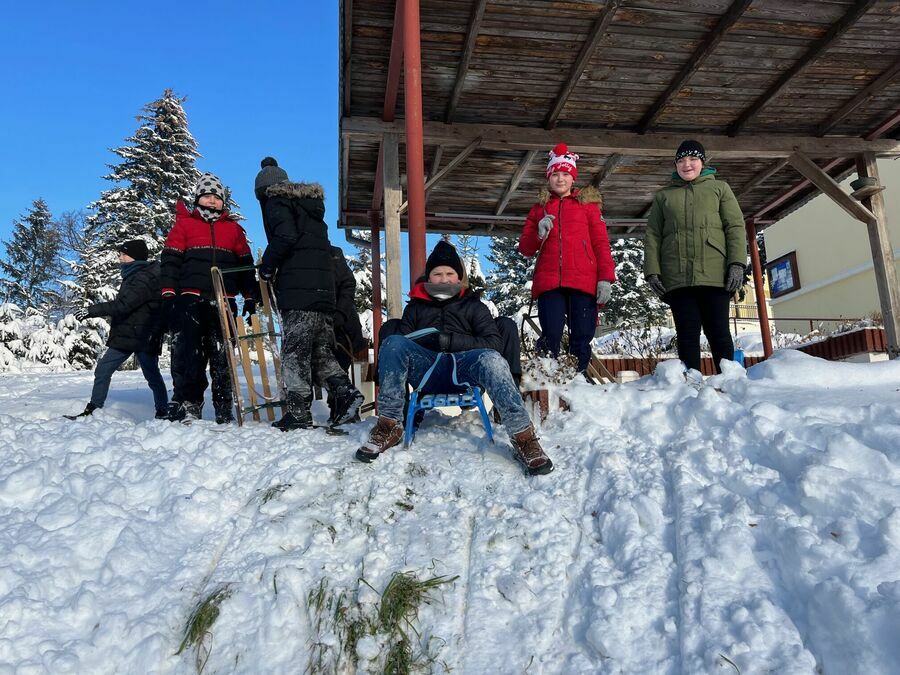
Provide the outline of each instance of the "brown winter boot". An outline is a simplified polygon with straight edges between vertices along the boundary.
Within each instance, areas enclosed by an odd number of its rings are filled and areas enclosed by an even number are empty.
[[[515,459],[522,463],[529,475],[541,475],[550,473],[553,469],[552,462],[542,449],[533,425],[525,430],[514,435],[510,438],[513,446],[513,455]]]
[[[384,451],[400,443],[404,434],[401,422],[383,416],[379,416],[376,424],[371,431],[367,442],[356,451],[356,459],[368,463],[376,459]]]

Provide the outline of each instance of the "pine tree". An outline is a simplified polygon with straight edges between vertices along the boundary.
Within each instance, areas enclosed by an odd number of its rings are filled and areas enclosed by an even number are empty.
[[[357,312],[361,314],[373,310],[372,273],[373,269],[371,254],[371,246],[365,242],[371,239],[371,233],[363,230],[354,230],[352,236],[354,240],[353,244],[359,253],[353,256],[348,256],[347,261],[356,281],[355,303]],[[383,309],[386,304],[385,288],[384,284],[385,272],[382,265],[381,274],[381,302]]]
[[[461,258],[469,280],[469,287],[474,291],[479,292],[486,290],[486,281],[482,270],[478,253],[478,245],[477,238],[472,235],[458,235],[456,248]]]
[[[603,324],[608,325],[618,325],[624,323],[631,327],[661,324],[665,322],[666,306],[658,300],[643,280],[644,247],[642,239],[620,239],[612,243],[611,247],[617,281],[613,286],[613,292],[609,302],[603,309]]]
[[[47,205],[42,199],[36,199],[27,213],[14,222],[10,240],[5,243],[6,259],[0,263],[3,275],[4,302],[12,302],[25,309],[31,308],[46,311],[59,297],[59,286],[57,282],[62,273],[63,267],[59,255],[61,247],[61,237]]]
[[[141,238],[145,240],[152,258],[160,251],[165,238],[174,223],[174,209],[177,201],[188,199],[199,175],[195,162],[199,155],[196,142],[189,131],[186,115],[182,105],[185,99],[167,89],[160,98],[144,106],[137,118],[139,126],[134,135],[125,140],[127,144],[111,151],[123,160],[118,164],[109,166],[111,172],[103,177],[116,185],[88,206],[93,212],[87,219],[82,249],[76,276],[84,296],[90,301],[96,301],[108,296],[108,289],[118,287],[118,270],[113,247],[119,241]]]
[[[535,258],[526,258],[518,251],[518,239],[514,236],[498,236],[491,238],[488,259],[493,265],[486,294],[489,300],[493,301],[501,315],[514,316],[521,308],[529,306],[531,284],[535,262]]]

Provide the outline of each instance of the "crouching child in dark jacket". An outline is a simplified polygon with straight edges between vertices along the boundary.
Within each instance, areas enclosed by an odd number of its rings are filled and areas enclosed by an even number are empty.
[[[90,416],[96,409],[104,407],[113,373],[134,353],[153,395],[157,419],[166,416],[167,390],[159,369],[158,360],[163,334],[160,311],[160,263],[148,261],[148,249],[144,240],[129,240],[117,247],[123,280],[115,300],[95,304],[75,312],[75,318],[82,321],[88,318],[109,316],[111,327],[107,342],[108,348],[95,367],[94,382],[90,400],[82,413],[68,417]]]
[[[541,447],[507,363],[499,351],[502,347],[501,334],[487,307],[468,287],[462,262],[453,246],[441,240],[427,259],[425,275],[419,279],[410,293],[410,300],[403,312],[399,334],[389,336],[381,343],[378,359],[379,388],[378,401],[379,417],[366,443],[356,451],[356,458],[364,462],[372,462],[382,453],[400,442],[403,437],[403,411],[409,383],[417,387],[442,352],[454,353],[456,370],[454,374],[454,359],[442,358],[430,375],[423,393],[449,392],[455,381],[481,386],[493,401],[511,437],[514,457],[521,462],[529,474],[546,474],[553,470],[553,464]],[[438,330],[416,340],[410,339],[407,335],[429,327]]]
[[[275,296],[282,321],[283,338],[281,352],[282,373],[286,396],[286,414],[272,425],[285,431],[313,426],[311,408],[314,384],[325,388],[333,402],[330,424],[338,425],[359,420],[358,410],[364,399],[334,357],[335,339],[333,325],[336,310],[335,281],[331,249],[325,221],[324,189],[317,183],[290,183],[286,172],[271,158],[265,158],[255,182],[255,193],[260,203],[268,242],[259,269],[259,277],[274,284]]]

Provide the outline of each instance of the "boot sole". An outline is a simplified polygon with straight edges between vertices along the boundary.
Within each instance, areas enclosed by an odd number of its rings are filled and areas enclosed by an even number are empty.
[[[359,461],[367,464],[372,462],[379,457],[380,453],[370,453],[363,451],[360,447],[355,454],[355,458]]]

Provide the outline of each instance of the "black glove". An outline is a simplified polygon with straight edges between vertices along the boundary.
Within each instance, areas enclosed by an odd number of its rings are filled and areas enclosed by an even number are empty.
[[[653,274],[646,276],[646,282],[656,296],[661,299],[663,298],[667,291],[659,276],[660,275]]]
[[[160,316],[161,330],[161,334],[177,331],[176,310],[176,297],[172,294],[163,296]]]
[[[258,274],[260,279],[267,282],[271,282],[274,277],[277,269],[273,266],[268,264],[261,264],[258,269]]]
[[[75,319],[79,321],[83,321],[89,317],[88,310],[87,308],[82,308],[75,311],[74,314]]]
[[[256,299],[252,298],[244,298],[242,312],[242,316],[249,318],[256,313],[257,307],[257,303]]]
[[[728,266],[728,268],[725,279],[725,290],[731,295],[740,289],[743,284],[744,274],[744,265],[733,263]]]
[[[439,352],[449,352],[451,347],[451,334],[442,332],[432,333],[417,340],[418,343],[423,347],[432,351]]]

